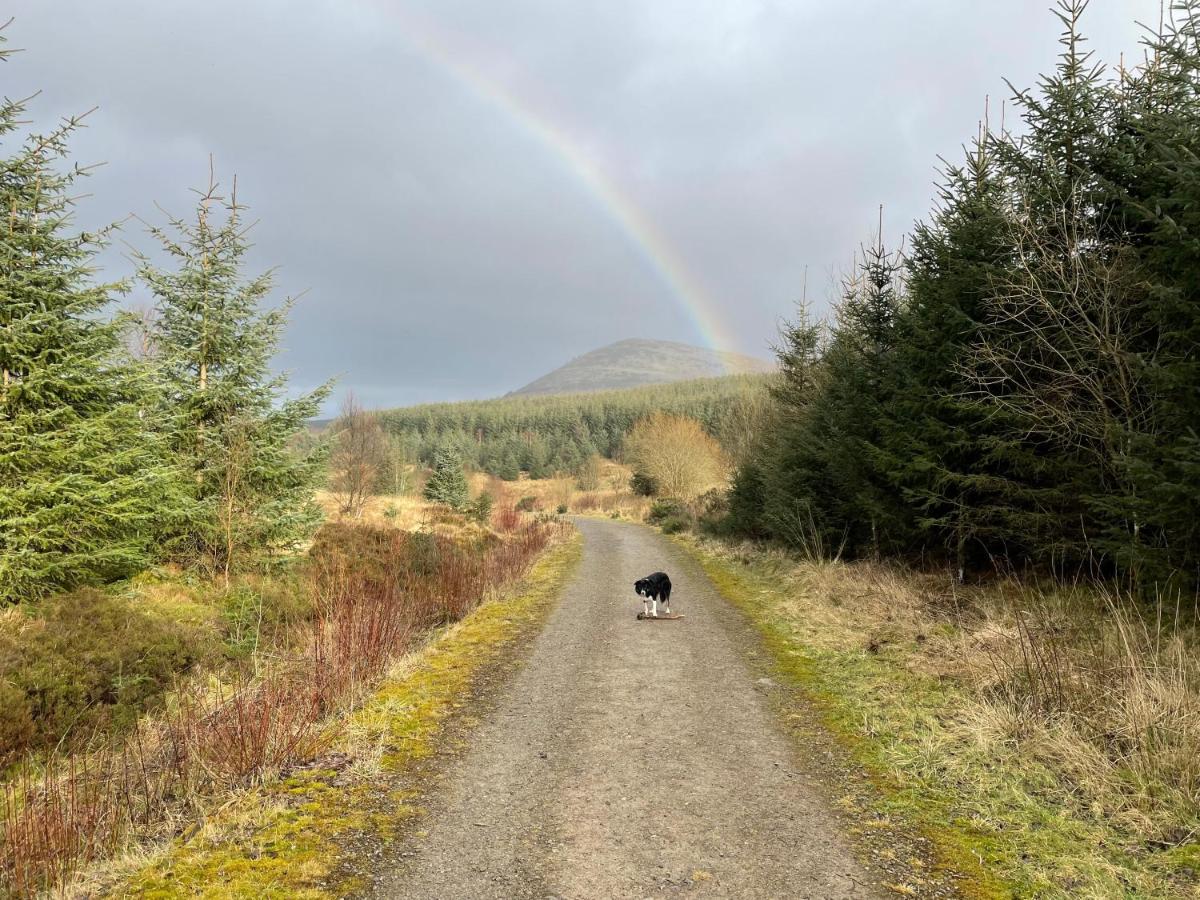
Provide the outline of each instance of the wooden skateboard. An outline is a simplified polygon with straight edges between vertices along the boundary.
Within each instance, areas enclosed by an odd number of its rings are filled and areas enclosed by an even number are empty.
[[[684,618],[684,614],[676,614],[653,616],[649,616],[639,611],[635,617],[639,620],[659,621],[676,620]]]

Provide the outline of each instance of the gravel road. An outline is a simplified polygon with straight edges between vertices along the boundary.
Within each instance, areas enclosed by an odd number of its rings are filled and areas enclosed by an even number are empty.
[[[773,898],[879,897],[875,876],[854,860],[828,802],[805,781],[821,774],[781,731],[763,693],[771,687],[746,664],[755,640],[738,614],[724,602],[698,566],[670,542],[647,528],[615,522],[583,519],[584,559],[523,664],[504,682],[461,753],[431,792],[420,830],[397,844],[372,896],[403,898],[636,898],[670,896]],[[639,622],[634,617],[642,605],[631,589],[635,579],[663,568],[674,581],[672,609],[687,616],[681,621]]]

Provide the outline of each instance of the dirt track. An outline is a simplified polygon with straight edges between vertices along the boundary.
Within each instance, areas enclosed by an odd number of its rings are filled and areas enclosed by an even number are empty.
[[[681,896],[842,898],[878,896],[873,877],[853,859],[826,802],[804,782],[818,776],[779,728],[763,694],[765,686],[745,663],[754,638],[696,565],[664,538],[642,527],[597,520],[579,521],[585,540],[584,560],[522,666],[503,685],[489,711],[430,798],[422,829],[395,847],[391,867],[376,883],[374,896],[409,898],[587,898]],[[687,617],[675,622],[637,622],[633,580],[658,569],[668,570],[675,584],[673,608]]]

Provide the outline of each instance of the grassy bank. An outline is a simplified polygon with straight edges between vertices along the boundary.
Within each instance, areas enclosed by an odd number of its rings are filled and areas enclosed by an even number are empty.
[[[948,579],[872,564],[800,563],[781,554],[684,538],[681,542],[695,555],[719,588],[759,628],[780,677],[801,688],[824,722],[875,782],[872,813],[917,829],[932,841],[942,865],[965,872],[964,893],[979,897],[1199,897],[1200,851],[1195,840],[1200,832],[1200,678],[1195,633],[1131,614],[1093,590],[1040,589],[1009,583],[956,591]]]
[[[237,795],[205,819],[202,827],[145,860],[127,858],[116,885],[108,867],[104,894],[116,897],[340,897],[363,883],[355,862],[389,842],[407,822],[421,815],[420,796],[410,788],[424,760],[454,748],[446,725],[518,641],[534,632],[552,607],[551,600],[581,556],[578,534],[549,551],[514,589],[480,606],[456,624],[440,629],[420,648],[397,662],[376,692],[336,726],[336,736],[319,759],[279,779]]]
[[[9,704],[9,729],[30,747],[0,783],[0,892],[22,897],[71,882],[81,867],[174,837],[231,795],[322,758],[334,733],[329,729],[378,685],[396,659],[413,650],[431,630],[458,621],[521,578],[562,530],[551,522],[523,522],[504,534],[477,528],[432,533],[336,523],[323,527],[309,553],[289,568],[291,576],[247,580],[227,589],[143,580],[103,592],[68,595],[9,612],[0,643],[3,681],[21,704]]]

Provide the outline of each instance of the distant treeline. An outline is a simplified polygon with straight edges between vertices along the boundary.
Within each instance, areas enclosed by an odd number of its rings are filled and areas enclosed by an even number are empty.
[[[1078,22],[1085,3],[1065,0],[1058,9],[1065,28],[1059,66],[1031,91],[1015,93],[1016,130],[983,128],[961,164],[947,166],[937,208],[897,255],[875,241],[845,284],[834,321],[827,329],[802,314],[785,331],[773,422],[737,475],[728,523],[737,532],[770,536],[824,555],[934,555],[961,568],[1036,561],[1066,572],[1118,573],[1150,591],[1170,580],[1194,587],[1200,563],[1200,42],[1200,3],[1175,3],[1163,34],[1147,40],[1147,59],[1136,68],[1105,72],[1086,53]]]
[[[591,456],[617,457],[625,436],[636,421],[654,412],[664,411],[693,418],[735,454],[749,432],[747,418],[765,402],[768,375],[738,375],[613,391],[557,396],[517,396],[485,401],[423,405],[380,413],[383,425],[404,447],[411,457],[429,465],[439,450],[454,449],[468,465],[505,479],[514,479],[524,472],[535,478],[577,471]]]

